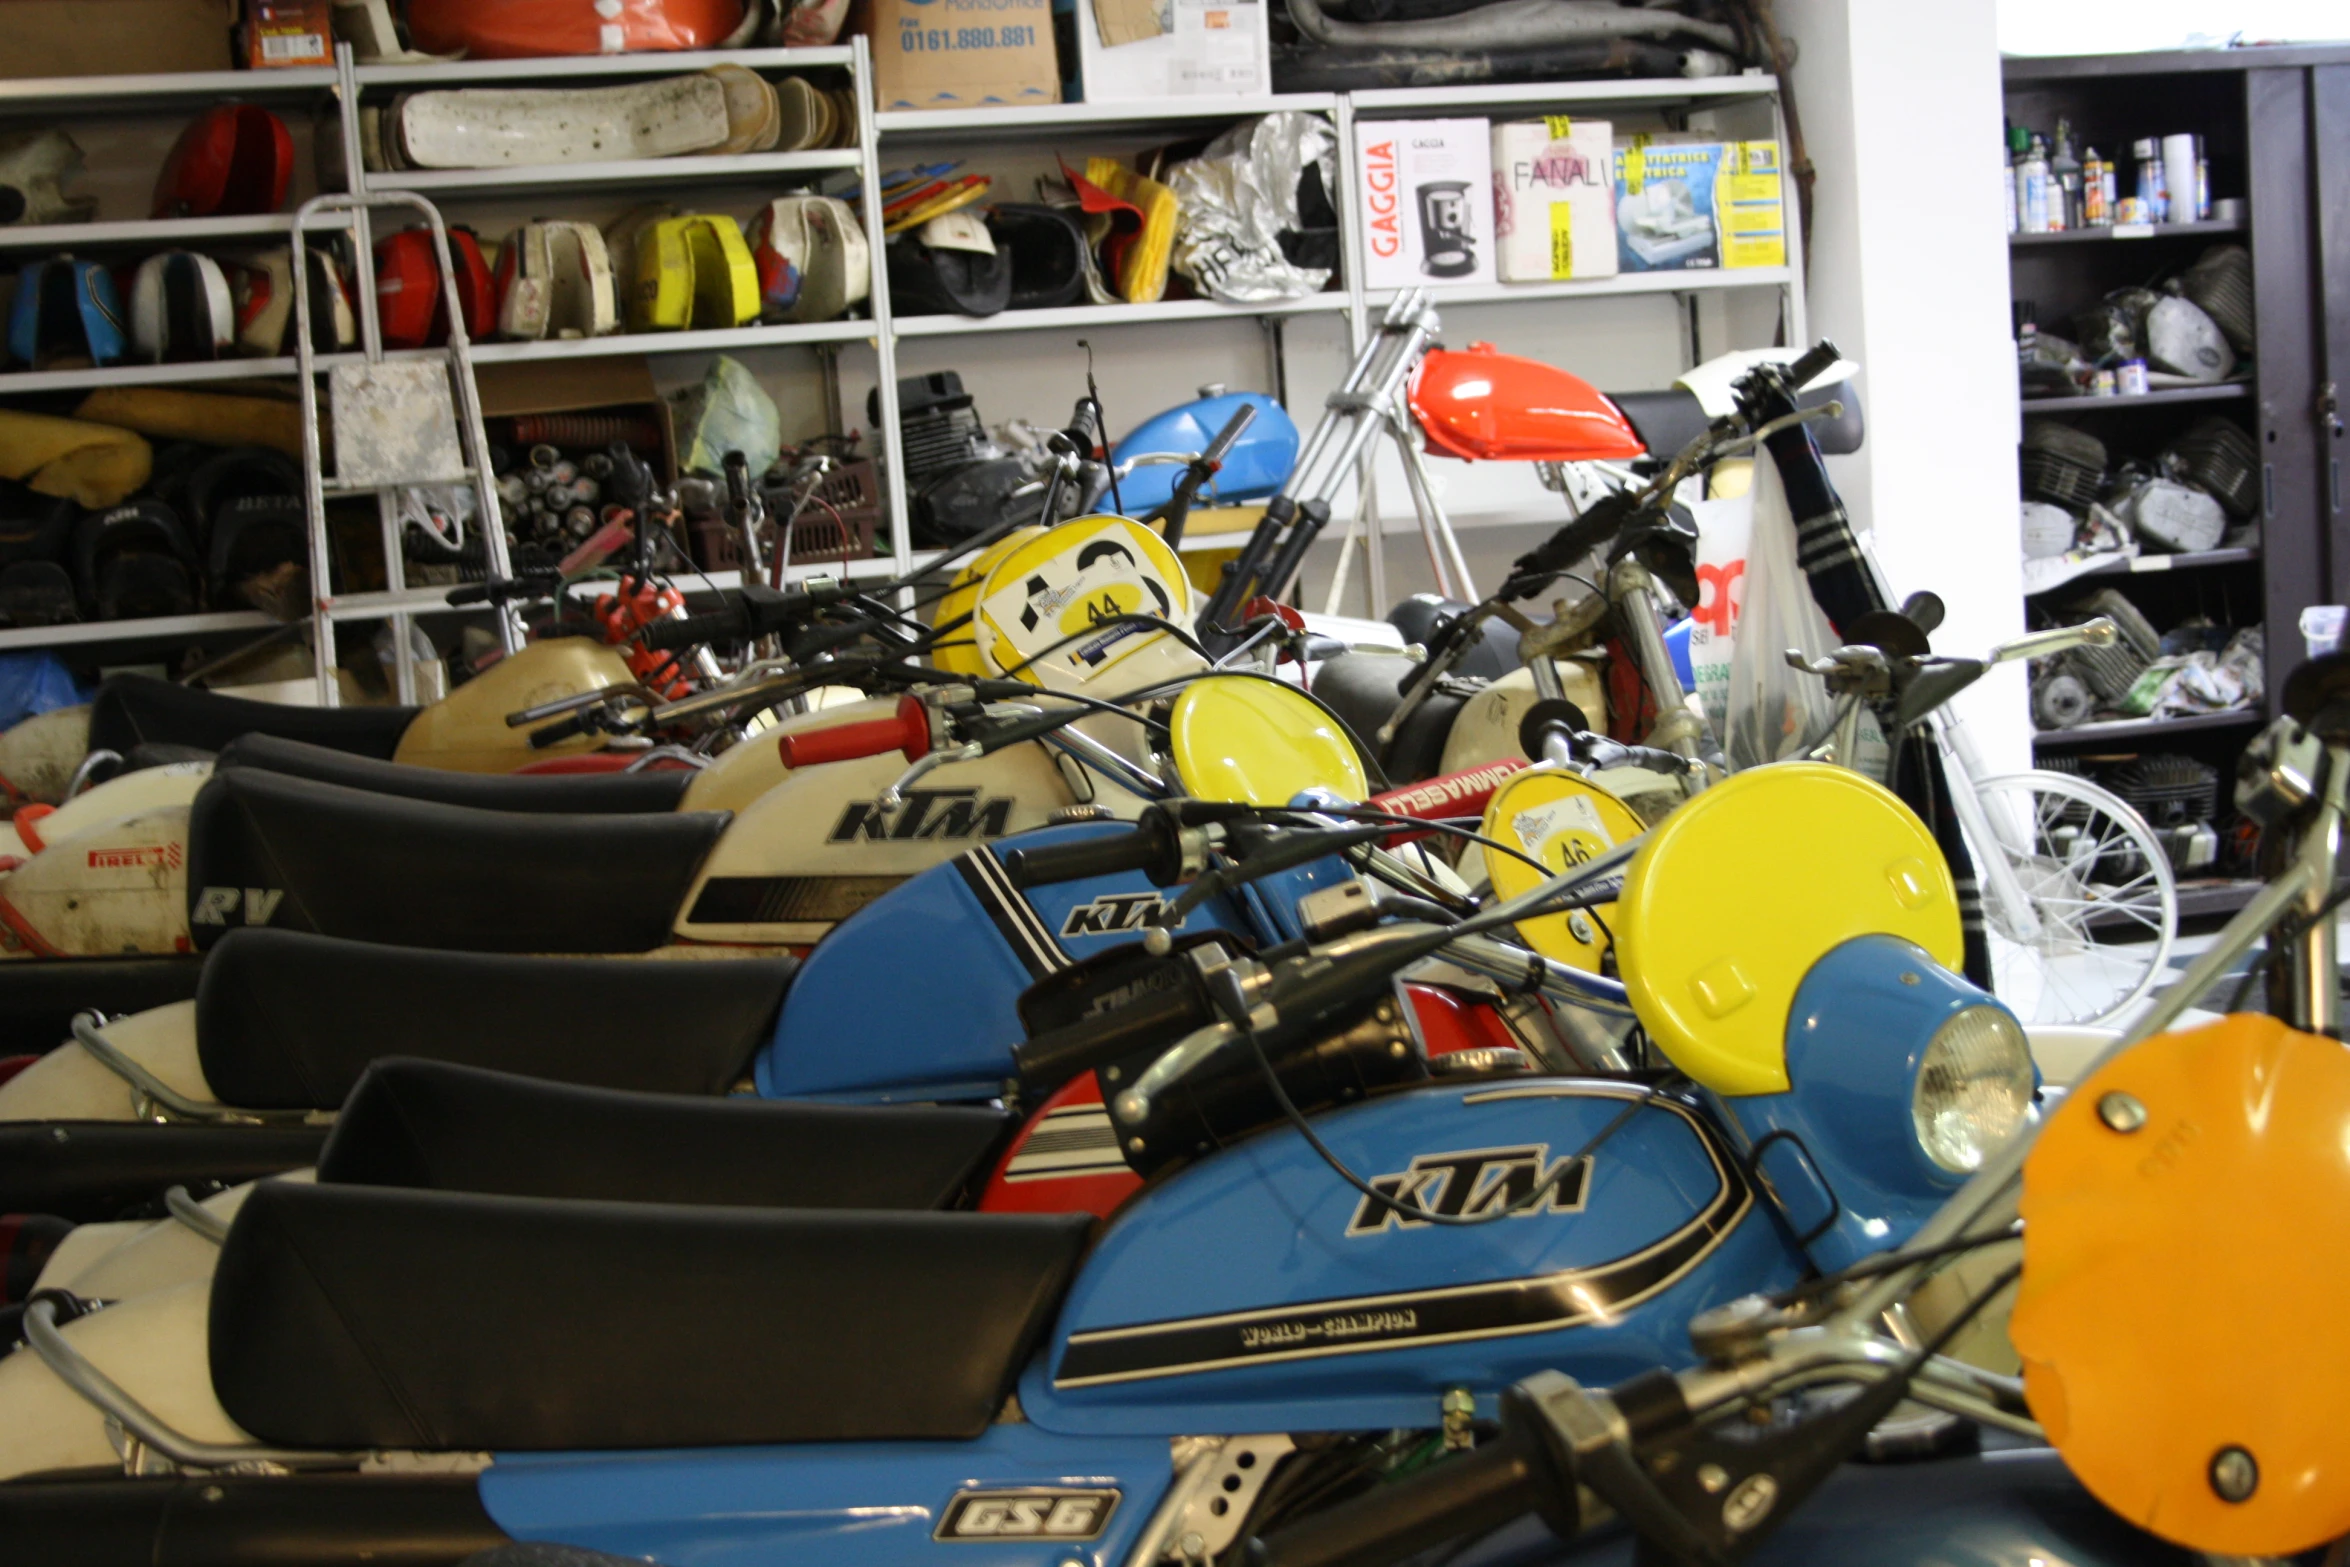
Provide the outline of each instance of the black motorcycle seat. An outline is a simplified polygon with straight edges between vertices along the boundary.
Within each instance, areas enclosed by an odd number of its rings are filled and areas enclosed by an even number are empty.
[[[538,776],[471,774],[385,761],[279,736],[248,733],[229,743],[217,756],[217,768],[252,767],[397,797],[503,811],[620,814],[676,811],[694,775],[691,771],[671,770],[599,774]]]
[[[1521,665],[1517,652],[1520,634],[1506,622],[1497,618],[1484,621],[1478,628],[1477,639],[1451,672],[1467,678],[1500,679]],[[1386,619],[1411,644],[1428,644],[1440,618],[1466,614],[1476,606],[1430,593],[1417,593],[1394,605]]]
[[[1052,1318],[1091,1227],[1091,1216],[819,1211],[591,1202],[268,1182],[253,1190],[222,1245],[211,1290],[208,1356],[214,1387],[228,1416],[263,1442],[322,1449],[595,1450],[835,1440],[970,1440],[985,1431]]]
[[[413,1056],[582,1085],[668,1094],[721,1094],[741,1080],[756,1050],[770,1037],[797,960],[785,955],[686,962],[465,953],[339,939],[289,930],[245,928],[232,931],[208,953],[196,993],[196,1045],[207,1083],[222,1103],[257,1109],[340,1107],[372,1063],[388,1055]]]
[[[324,1127],[195,1126],[121,1122],[59,1122],[0,1124],[0,1213],[44,1213],[83,1222],[111,1221],[158,1202],[169,1187],[214,1182],[233,1184],[314,1164],[327,1135]]]
[[[1013,1120],[1003,1110],[949,1106],[858,1106],[624,1092],[548,1082],[429,1060],[393,1058],[376,1062],[351,1095],[319,1159],[320,1181],[513,1196],[727,1206],[921,1211],[952,1205],[964,1193]]]
[[[1382,755],[1376,743],[1377,733],[1401,703],[1400,684],[1418,666],[1402,655],[1354,652],[1323,662],[1314,674],[1310,692],[1341,718],[1363,751],[1378,761],[1391,781],[1399,784],[1435,776],[1454,721],[1476,684],[1449,676],[1414,710]]]
[[[118,675],[105,680],[92,704],[89,747],[125,754],[141,743],[164,743],[217,752],[238,736],[251,733],[271,734],[388,761],[418,710],[414,707],[305,707],[226,696],[148,676]]]
[[[217,772],[201,789],[190,812],[188,867],[189,924],[197,947],[206,950],[236,925],[251,923],[389,944],[503,953],[618,953],[650,950],[667,942],[676,913],[704,860],[731,820],[731,812],[596,814],[506,812],[404,799],[248,768]]]
[[[1694,394],[1678,387],[1664,390],[1605,394],[1631,425],[1652,458],[1669,459],[1706,430],[1711,422]],[[1848,455],[1861,449],[1866,431],[1858,391],[1850,380],[1800,393],[1797,405],[1810,409],[1832,401],[1842,403],[1844,412],[1836,418],[1815,420],[1808,426],[1824,455]]]

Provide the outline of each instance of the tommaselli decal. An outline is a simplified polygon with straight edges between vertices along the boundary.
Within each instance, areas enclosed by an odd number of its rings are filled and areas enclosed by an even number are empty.
[[[1070,1336],[1053,1379],[1056,1388],[1076,1388],[1256,1365],[1568,1329],[1622,1314],[1670,1287],[1716,1249],[1753,1208],[1753,1191],[1735,1161],[1725,1158],[1713,1129],[1686,1107],[1660,1096],[1590,1087],[1527,1086],[1467,1096],[1464,1105],[1505,1098],[1549,1096],[1640,1098],[1646,1107],[1678,1115],[1689,1125],[1713,1166],[1718,1188],[1700,1211],[1673,1233],[1625,1256],[1595,1265],[1462,1286],[1309,1302],[1264,1309],[1079,1332]]]

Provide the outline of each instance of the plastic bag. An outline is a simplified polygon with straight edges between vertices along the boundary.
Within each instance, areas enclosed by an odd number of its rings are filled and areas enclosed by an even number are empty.
[[[1699,532],[1696,566],[1699,600],[1692,608],[1688,649],[1693,681],[1706,721],[1716,736],[1726,732],[1731,671],[1745,584],[1753,516],[1753,491],[1733,497],[1695,502],[1688,506]]]
[[[780,417],[777,406],[749,369],[731,356],[719,355],[699,385],[675,396],[682,471],[722,474],[727,453],[739,450],[748,460],[751,472],[758,475],[773,466],[781,452]]]
[[[1752,519],[1725,701],[1725,756],[1733,771],[1783,759],[1824,738],[1836,711],[1821,678],[1788,667],[1785,652],[1794,648],[1810,658],[1822,657],[1841,643],[1816,603],[1797,558],[1794,523],[1775,461],[1757,461],[1754,467]],[[1881,740],[1872,748],[1865,733],[1858,760],[1864,772],[1881,773],[1883,752]],[[1864,731],[1873,732],[1873,723],[1864,717]]]
[[[70,670],[56,655],[45,652],[0,654],[0,730],[30,717],[59,708],[89,703],[95,693],[78,682]]]
[[[1295,265],[1284,252],[1280,235],[1303,228],[1299,184],[1309,167],[1320,165],[1324,189],[1335,188],[1333,133],[1328,123],[1317,115],[1285,111],[1238,124],[1217,137],[1199,158],[1177,164],[1167,176],[1181,212],[1173,253],[1173,268],[1205,296],[1233,303],[1265,303],[1319,293],[1330,279],[1328,270]]]

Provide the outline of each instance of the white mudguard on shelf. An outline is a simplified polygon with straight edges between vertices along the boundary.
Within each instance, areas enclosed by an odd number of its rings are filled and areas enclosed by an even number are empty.
[[[186,909],[186,857],[189,811],[185,806],[166,806],[104,823],[60,841],[0,878],[0,959],[79,956],[170,955],[192,952]]]
[[[139,769],[95,786],[48,812],[21,809],[9,823],[0,826],[0,856],[28,860],[48,847],[100,824],[168,806],[188,806],[212,771],[212,762],[186,762]]]
[[[0,1085],[0,1123],[31,1121],[141,1121],[131,1085],[74,1040],[68,1039]],[[184,1000],[119,1017],[101,1029],[106,1041],[188,1100],[215,1103],[198,1057],[194,1001]]]
[[[80,704],[30,716],[0,733],[0,794],[15,802],[29,801],[54,804],[62,800],[89,747],[90,705]]]
[[[498,326],[501,335],[521,340],[584,338],[615,333],[619,325],[614,273],[602,233],[592,224],[560,220],[539,220],[522,225],[507,241],[497,262],[501,296]]]
[[[210,1277],[124,1300],[64,1325],[61,1335],[95,1367],[166,1424],[201,1442],[250,1445],[255,1440],[235,1425],[217,1399],[209,1376],[208,1339]],[[122,1458],[109,1438],[106,1415],[55,1375],[37,1355],[23,1351],[0,1358],[0,1483],[44,1471],[121,1468]]]
[[[412,93],[396,106],[397,139],[408,163],[415,168],[490,168],[656,159],[717,150],[732,136],[725,84],[705,72],[612,87],[591,89],[460,89]]]

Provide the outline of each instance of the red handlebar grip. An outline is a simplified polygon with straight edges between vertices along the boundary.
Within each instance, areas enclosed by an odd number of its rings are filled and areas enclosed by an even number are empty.
[[[1495,790],[1511,776],[1530,765],[1514,757],[1374,795],[1365,805],[1390,814],[1433,820],[1482,816]],[[1406,830],[1385,841],[1391,848],[1427,835]]]
[[[918,760],[929,751],[931,731],[927,711],[916,698],[903,697],[892,717],[797,731],[780,737],[778,742],[781,759],[787,768],[796,769],[806,766],[875,756],[894,750],[901,751],[909,762]]]

